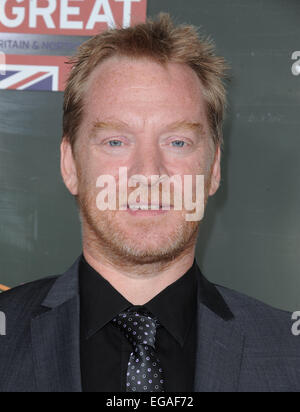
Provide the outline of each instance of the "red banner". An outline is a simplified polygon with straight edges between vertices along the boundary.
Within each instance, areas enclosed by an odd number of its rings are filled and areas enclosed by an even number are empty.
[[[75,54],[76,36],[91,36],[99,33],[111,27],[127,27],[146,20],[147,0],[0,0],[0,89],[12,90],[43,91],[63,91],[68,73],[70,69],[70,65],[65,64],[67,58],[62,56],[62,48],[69,44],[71,49],[68,53]],[[50,55],[44,55],[49,46]]]
[[[93,35],[110,27],[120,26],[126,27],[139,22],[145,21],[146,17],[147,0],[0,0],[0,32],[13,33],[72,35],[88,36]]]

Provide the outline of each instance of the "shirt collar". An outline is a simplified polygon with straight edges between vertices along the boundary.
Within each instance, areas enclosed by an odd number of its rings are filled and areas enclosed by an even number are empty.
[[[159,319],[159,321],[178,342],[183,346],[192,323],[196,316],[197,308],[197,290],[196,265],[196,261],[194,261],[192,267],[179,279],[169,286],[147,303],[144,306]]]
[[[80,306],[81,318],[81,333],[86,340],[102,328],[121,312],[132,306],[111,284],[89,265],[82,254],[79,269]]]
[[[84,338],[88,339],[108,323],[121,312],[134,306],[121,295],[113,286],[88,264],[82,253],[79,270],[81,311],[81,332]],[[183,346],[193,319],[196,315],[197,305],[197,291],[196,260],[193,265],[182,277],[162,291],[144,306],[149,311],[158,318],[161,325]]]

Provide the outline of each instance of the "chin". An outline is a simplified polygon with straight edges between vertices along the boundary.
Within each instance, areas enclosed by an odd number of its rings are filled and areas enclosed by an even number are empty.
[[[185,233],[180,230],[172,228],[172,230],[153,230],[146,233],[135,231],[118,232],[115,237],[111,238],[111,246],[119,256],[121,256],[131,263],[136,264],[148,264],[162,262],[169,262],[173,260],[185,251],[195,239],[195,232],[189,233]]]
[[[139,265],[144,264],[151,264],[155,263],[172,261],[178,255],[178,251],[171,246],[170,248],[163,247],[159,248],[157,244],[154,248],[148,246],[141,248],[137,247],[140,246],[135,244],[129,245],[131,244],[126,244],[121,246],[119,252],[121,256],[125,257],[128,263],[139,264]]]

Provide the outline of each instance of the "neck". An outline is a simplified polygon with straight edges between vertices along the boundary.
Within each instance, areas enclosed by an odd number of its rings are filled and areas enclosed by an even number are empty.
[[[128,264],[121,263],[119,258],[106,255],[105,250],[96,249],[88,242],[83,240],[83,253],[86,260],[89,264],[92,267],[99,273],[125,298],[133,305],[144,305],[157,295],[163,290],[183,276],[192,267],[195,257],[195,244],[188,247],[182,254],[167,262],[163,261],[154,263]]]

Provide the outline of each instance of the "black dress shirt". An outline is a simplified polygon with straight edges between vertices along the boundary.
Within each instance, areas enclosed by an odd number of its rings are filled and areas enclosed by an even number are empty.
[[[141,308],[134,306],[129,302],[106,280],[90,266],[82,255],[79,272],[81,316],[80,320],[81,332],[81,364],[82,386],[84,392],[126,392],[126,380],[127,366],[132,346],[121,331],[111,324],[111,320],[118,314],[128,308]],[[196,339],[197,287],[196,261],[186,274],[155,297],[142,307],[146,309],[159,319],[161,325],[157,330],[157,355],[161,362],[165,378],[165,391],[170,392],[193,392],[195,369]]]

